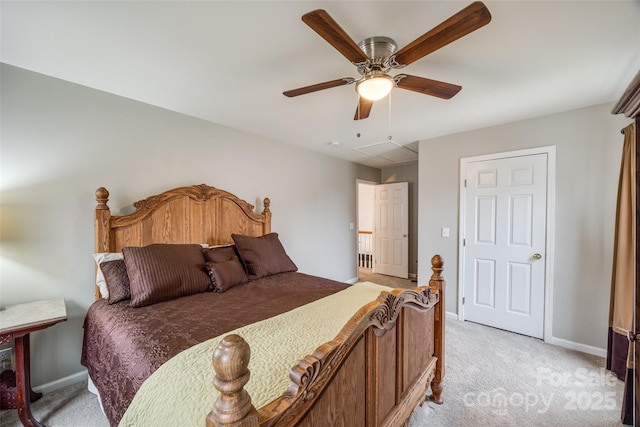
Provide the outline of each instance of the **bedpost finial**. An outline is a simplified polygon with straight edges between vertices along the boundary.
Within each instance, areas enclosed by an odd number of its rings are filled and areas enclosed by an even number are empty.
[[[443,258],[438,254],[437,254],[433,256],[431,260],[432,268],[442,269],[444,262]]]
[[[107,210],[109,209],[107,205],[109,194],[108,190],[104,187],[100,187],[95,192],[97,204],[96,209],[99,210]]]
[[[244,421],[246,426],[258,426],[258,419],[257,412],[251,403],[251,398],[244,388],[250,377],[248,366],[251,352],[249,346],[243,338],[234,333],[223,338],[214,351],[212,361],[215,373],[214,386],[220,393],[214,404],[213,409],[207,417],[207,425],[222,426],[230,425],[246,417]]]
[[[442,276],[444,261],[440,255],[437,254],[432,257],[431,262],[432,266],[431,268],[433,272],[429,281],[429,286],[433,289],[442,290],[444,286],[444,279]]]
[[[249,346],[243,338],[236,334],[232,334],[225,337],[216,348],[213,355],[213,365],[217,377],[224,381],[231,381],[236,379],[243,375],[247,370],[250,357],[250,350]]]
[[[265,197],[263,202],[264,206],[263,213],[270,212],[270,199],[267,197]]]
[[[438,254],[437,254],[432,257],[431,262],[432,266],[431,268],[433,273],[430,279],[430,283],[433,282],[440,282],[444,281],[442,274],[444,262],[443,258]]]

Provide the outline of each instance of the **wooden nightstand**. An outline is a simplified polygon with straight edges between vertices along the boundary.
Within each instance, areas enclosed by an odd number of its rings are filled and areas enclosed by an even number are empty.
[[[19,417],[24,426],[43,426],[33,418],[30,408],[30,402],[39,399],[42,394],[33,392],[30,382],[30,333],[47,328],[57,323],[67,320],[66,306],[63,298],[54,299],[16,305],[0,310],[0,344],[7,344],[14,340],[14,347],[16,363],[15,380],[12,375],[3,375],[2,382],[10,387],[15,383],[15,406],[18,410]]]

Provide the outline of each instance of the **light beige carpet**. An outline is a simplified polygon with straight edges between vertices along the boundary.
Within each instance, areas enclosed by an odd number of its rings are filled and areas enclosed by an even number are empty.
[[[446,347],[445,363],[444,402],[441,406],[428,401],[415,411],[409,427],[428,426],[564,426],[622,426],[620,415],[624,384],[605,370],[605,359],[547,344],[540,340],[468,322],[449,320],[446,325],[445,341]]]
[[[447,322],[445,338],[446,342],[446,371],[443,396],[445,404],[437,405],[428,401],[415,411],[410,422],[410,427],[433,426],[451,427],[460,426],[567,426],[594,427],[620,426],[620,406],[624,384],[604,371],[604,359],[546,344],[539,340],[471,323],[452,320]],[[50,427],[107,427],[108,423],[101,412],[96,398],[86,390],[86,383],[80,383],[46,395],[32,406],[37,419]],[[0,424],[4,427],[20,427],[15,410],[0,411]]]

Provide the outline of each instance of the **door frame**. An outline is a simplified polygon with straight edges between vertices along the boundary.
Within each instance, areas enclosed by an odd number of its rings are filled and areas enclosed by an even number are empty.
[[[545,244],[546,260],[544,279],[544,313],[543,338],[546,343],[553,338],[552,328],[553,324],[553,276],[555,255],[554,251],[555,225],[555,200],[556,178],[556,146],[545,146],[533,148],[469,157],[460,158],[459,181],[459,222],[458,261],[458,320],[464,320],[464,304],[463,306],[465,252],[463,242],[465,235],[464,221],[466,213],[465,199],[466,193],[465,180],[468,163],[481,161],[494,160],[539,154],[547,154],[547,160],[546,240]]]

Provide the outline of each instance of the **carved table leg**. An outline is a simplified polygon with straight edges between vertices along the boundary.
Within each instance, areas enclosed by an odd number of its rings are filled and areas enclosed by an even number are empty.
[[[30,406],[30,402],[35,395],[36,399],[42,396],[40,393],[34,393],[30,384],[30,346],[29,333],[23,336],[15,338],[16,368],[16,386],[18,413],[20,419],[24,426],[29,427],[45,427],[37,421],[36,421],[31,412]]]

